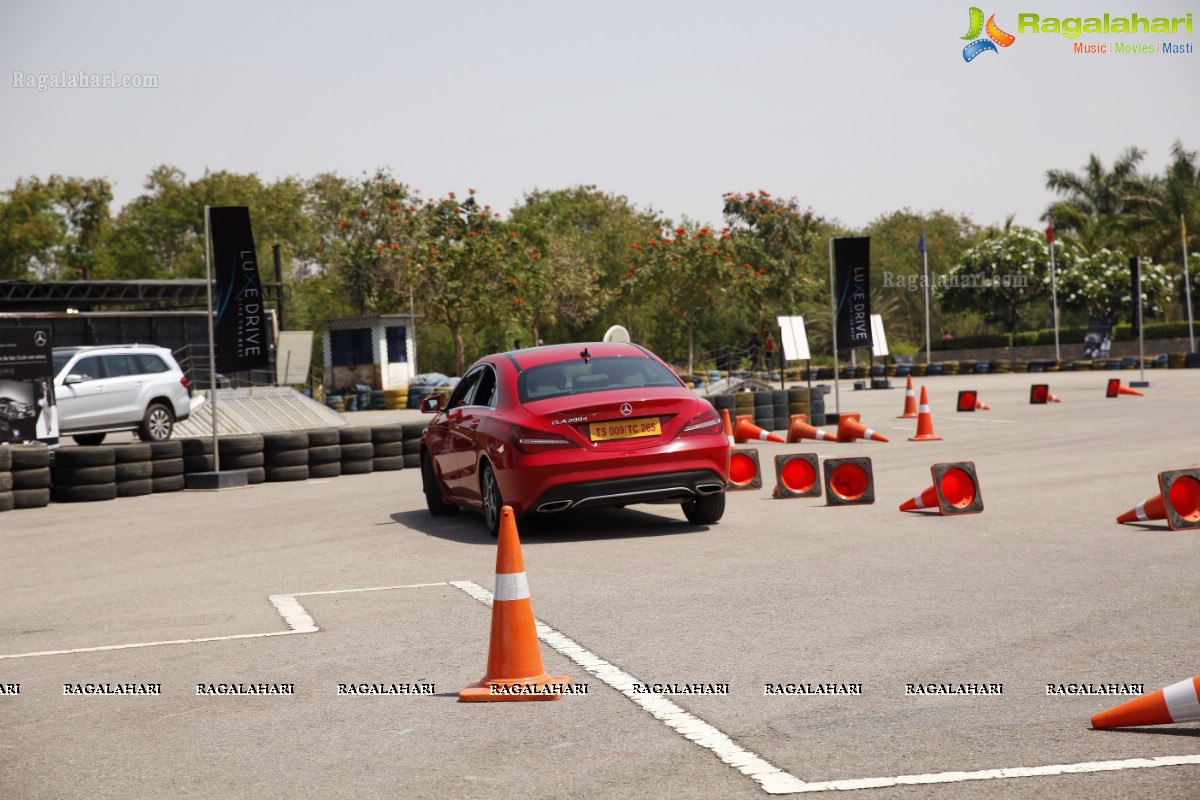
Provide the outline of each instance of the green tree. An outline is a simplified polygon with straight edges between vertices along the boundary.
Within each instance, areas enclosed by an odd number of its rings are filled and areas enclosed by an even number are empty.
[[[1098,155],[1091,155],[1082,173],[1049,169],[1046,174],[1046,187],[1064,198],[1051,204],[1043,218],[1052,220],[1056,230],[1067,233],[1086,254],[1105,247],[1118,248],[1126,247],[1137,212],[1155,204],[1157,193],[1152,179],[1138,172],[1138,167],[1146,152],[1132,146],[1123,151],[1114,162],[1111,170],[1106,168]]]
[[[88,179],[54,175],[45,181],[35,178],[20,181],[0,199],[0,277],[27,279],[63,280],[90,274],[109,222],[109,205],[112,197],[110,185],[104,179]]]
[[[1124,316],[1131,310],[1132,290],[1130,278],[1129,257],[1120,251],[1112,251],[1105,248],[1094,253],[1074,259],[1069,268],[1060,273],[1059,291],[1065,308],[1083,309],[1090,315],[1108,317]],[[1170,296],[1173,279],[1164,266],[1143,257],[1141,261],[1141,281],[1143,318],[1147,321],[1162,312]]]

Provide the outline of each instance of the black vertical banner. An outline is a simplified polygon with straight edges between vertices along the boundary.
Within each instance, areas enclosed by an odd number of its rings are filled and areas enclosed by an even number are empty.
[[[14,444],[39,440],[49,444],[55,444],[59,437],[57,410],[55,403],[51,332],[49,326],[36,323],[27,327],[0,327],[0,443]]]
[[[837,340],[839,350],[872,346],[872,331],[870,321],[869,272],[869,237],[834,238],[835,289]]]
[[[1130,258],[1131,282],[1131,291],[1132,335],[1136,337],[1140,335],[1141,321],[1140,272],[1140,257],[1135,256]]]
[[[227,373],[263,367],[269,364],[267,318],[263,307],[261,286],[256,259],[248,207],[210,207],[209,212],[216,283],[215,294],[215,346],[218,371]]]

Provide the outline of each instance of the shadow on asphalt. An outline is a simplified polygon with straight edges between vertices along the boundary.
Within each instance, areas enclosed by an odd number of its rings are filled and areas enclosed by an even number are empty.
[[[581,511],[568,511],[552,515],[532,515],[518,520],[518,530],[523,545],[607,539],[621,539],[679,535],[709,531],[711,526],[694,525],[678,518],[636,510],[604,508]],[[427,535],[461,543],[494,545],[496,540],[486,532],[481,515],[465,510],[451,517],[432,517],[425,509],[390,514],[392,521]]]
[[[1131,728],[1107,729],[1103,732],[1158,735],[1189,737],[1200,737],[1200,728],[1169,728],[1147,727],[1131,727]]]

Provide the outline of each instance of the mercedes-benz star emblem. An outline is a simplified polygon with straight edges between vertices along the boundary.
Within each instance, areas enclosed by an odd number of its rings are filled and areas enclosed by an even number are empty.
[[[36,331],[34,337],[35,344],[38,346],[44,346],[47,340],[46,335],[43,331]]]
[[[628,416],[632,414],[633,409],[630,403],[623,403],[620,407],[620,411],[623,416]]]

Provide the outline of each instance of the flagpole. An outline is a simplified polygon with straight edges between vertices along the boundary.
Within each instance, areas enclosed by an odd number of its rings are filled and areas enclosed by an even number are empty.
[[[1191,354],[1196,352],[1193,315],[1191,296],[1191,288],[1188,261],[1186,228],[1184,216],[1181,212],[1180,218],[1181,232],[1181,245],[1183,253],[1184,281],[1186,309],[1189,329],[1189,347]]]
[[[832,339],[834,367],[835,401],[835,413],[840,416],[839,361],[838,357],[837,334],[836,286],[834,276],[833,236],[829,238],[829,257]]]
[[[1140,256],[1136,256],[1136,278],[1135,285],[1136,299],[1137,323],[1139,339],[1139,367],[1140,381],[1145,382],[1144,369],[1144,344],[1143,321],[1140,260]]]
[[[1059,334],[1059,315],[1057,303],[1056,273],[1054,249],[1053,224],[1051,218],[1047,233],[1048,245],[1050,253],[1050,270],[1052,286],[1053,321],[1054,322],[1055,344],[1056,361],[1061,362],[1061,358]]]
[[[213,471],[219,473],[220,469],[218,436],[217,391],[213,306],[213,290],[210,207],[205,205],[205,241],[208,338],[209,350],[210,388],[213,451],[214,461]]]
[[[930,292],[927,249],[924,230],[921,234],[921,252],[923,256],[924,270],[924,285],[925,319],[926,357],[927,365],[931,363],[931,344],[930,321]]]

